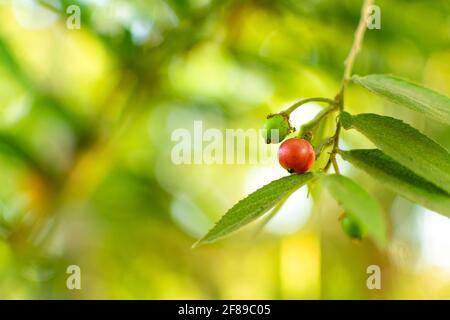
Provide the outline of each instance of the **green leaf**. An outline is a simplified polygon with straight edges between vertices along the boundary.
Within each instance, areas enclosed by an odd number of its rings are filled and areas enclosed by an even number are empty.
[[[374,114],[360,114],[353,117],[347,113],[342,113],[340,117],[342,125],[346,129],[354,128],[363,134],[375,144],[380,149],[389,156],[412,171],[449,193],[450,193],[450,155],[448,151],[432,140],[421,133],[416,129],[401,121],[393,118]]]
[[[419,204],[427,208],[450,217],[450,196],[444,191],[400,164],[377,149],[363,150],[338,151],[342,158],[363,170],[384,185],[405,198],[411,201]]]
[[[284,198],[312,179],[315,176],[311,173],[295,174],[278,179],[259,189],[232,207],[204,237],[194,244],[194,247],[204,244],[214,242],[224,237],[253,221],[273,207]]]
[[[450,124],[450,98],[447,97],[439,93],[424,87],[391,75],[370,75],[362,77],[356,75],[352,77],[353,81],[363,86],[373,92],[385,97],[391,101],[422,113],[429,117],[441,122]]]
[[[344,176],[336,174],[331,175],[322,176],[321,181],[338,203],[342,206],[346,213],[351,216],[368,231],[368,233],[380,248],[384,248],[387,241],[387,231],[385,219],[381,208],[379,204],[374,198],[355,182]]]

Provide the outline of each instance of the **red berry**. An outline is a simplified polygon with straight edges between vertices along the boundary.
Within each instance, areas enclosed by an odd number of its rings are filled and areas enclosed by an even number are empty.
[[[308,171],[312,166],[315,160],[315,154],[314,150],[312,146],[307,140],[299,138],[292,138],[283,142],[280,146],[278,152],[278,157],[280,165],[291,173],[295,172],[302,173]]]

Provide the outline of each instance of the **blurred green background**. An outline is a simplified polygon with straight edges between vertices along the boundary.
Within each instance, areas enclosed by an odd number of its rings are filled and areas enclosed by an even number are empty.
[[[361,1],[339,0],[246,0],[102,0],[66,1],[0,0],[0,298],[9,299],[317,299],[395,299],[450,298],[450,220],[396,196],[359,171],[342,162],[343,171],[357,180],[381,201],[390,222],[391,241],[387,252],[379,252],[369,240],[355,244],[342,233],[337,219],[342,209],[325,193],[318,198],[308,197],[306,187],[293,194],[277,216],[258,233],[259,222],[216,244],[192,250],[191,246],[235,202],[269,181],[287,174],[277,165],[276,156],[270,165],[174,165],[171,160],[171,133],[178,128],[192,129],[194,120],[200,120],[209,128],[259,128],[266,114],[277,111],[297,98],[320,96],[333,98],[339,87],[343,66],[359,17]],[[380,0],[382,30],[369,30],[353,71],[358,74],[393,73],[415,81],[450,96],[450,1]],[[346,108],[353,113],[368,111],[394,116],[405,120],[450,150],[450,129],[376,97],[351,84],[346,95]],[[366,268],[373,263],[382,267],[382,290],[368,290]],[[81,7],[81,30],[71,30],[66,27],[66,8],[73,3]],[[66,267],[73,264],[81,267],[81,290],[66,289]],[[322,106],[310,103],[293,115],[296,126],[310,119]],[[343,147],[370,147],[369,143],[356,133],[343,133]]]

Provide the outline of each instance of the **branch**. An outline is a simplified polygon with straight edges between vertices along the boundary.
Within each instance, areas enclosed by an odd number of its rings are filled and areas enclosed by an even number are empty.
[[[344,109],[344,92],[345,86],[351,77],[353,65],[357,55],[361,48],[367,26],[367,22],[369,14],[369,7],[375,2],[372,0],[365,0],[362,7],[361,12],[359,23],[355,32],[352,46],[344,63],[344,71],[341,86],[339,93],[335,96],[335,103],[341,111]],[[333,148],[331,152],[330,157],[327,163],[324,168],[325,171],[327,171],[332,163],[335,172],[339,174],[339,170],[338,165],[336,159],[336,155],[339,145],[339,141],[341,126],[338,120],[334,137],[334,141]]]
[[[356,57],[362,47],[362,43],[367,26],[367,22],[369,14],[369,7],[373,5],[374,1],[372,0],[365,0],[361,10],[361,15],[359,23],[355,32],[353,43],[349,53],[344,63],[345,69],[344,67],[344,72],[342,81],[341,90],[342,91],[347,81],[350,79],[353,66]]]

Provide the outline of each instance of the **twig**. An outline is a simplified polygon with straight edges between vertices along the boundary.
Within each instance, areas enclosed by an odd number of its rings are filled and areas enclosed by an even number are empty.
[[[296,102],[285,110],[279,113],[284,114],[289,114],[295,110],[302,105],[311,102],[324,102],[329,104],[333,104],[334,102],[334,100],[326,98],[318,97],[312,97],[314,98],[309,98],[301,100],[300,100]]]
[[[374,1],[372,0],[365,0],[361,10],[361,15],[360,20],[354,35],[354,40],[352,46],[348,55],[344,63],[344,72],[341,87],[341,92],[343,91],[346,83],[350,79],[353,66],[355,59],[357,55],[361,49],[363,40],[367,26],[367,21],[369,14],[369,7],[373,5]]]
[[[333,165],[334,170],[336,174],[340,174],[340,172],[336,158],[337,157],[333,157],[331,160]]]
[[[298,134],[299,137],[303,137],[307,132],[313,130],[327,115],[336,110],[337,106],[333,104],[326,108],[327,109],[322,109],[320,113],[318,113],[316,117],[307,123],[302,126],[301,127]]]
[[[335,103],[338,107],[341,112],[344,108],[344,93],[345,87],[351,76],[354,63],[355,59],[361,48],[367,26],[367,21],[369,14],[369,7],[375,2],[372,0],[365,0],[362,7],[361,12],[359,23],[355,32],[352,46],[344,63],[344,71],[340,89],[338,93],[335,98]],[[339,121],[336,126],[336,130],[334,136],[334,143],[333,148],[331,152],[330,157],[324,169],[326,172],[332,163],[336,173],[339,173],[339,170],[336,159],[336,155],[339,145],[339,139],[341,126]]]

